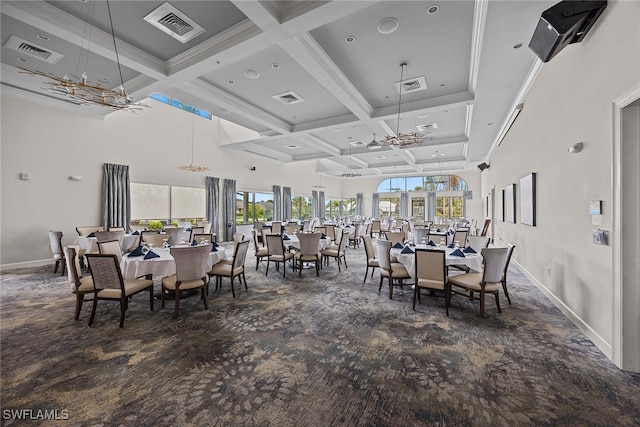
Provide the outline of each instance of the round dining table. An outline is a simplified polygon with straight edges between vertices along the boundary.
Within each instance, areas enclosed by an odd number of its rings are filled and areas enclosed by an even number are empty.
[[[143,256],[132,257],[128,255],[123,256],[121,263],[121,271],[125,279],[133,279],[144,276],[150,275],[154,278],[159,278],[174,275],[176,271],[175,259],[171,256],[169,248],[152,248],[153,252],[160,256],[158,257],[145,260]],[[208,264],[209,268],[218,263],[222,260],[227,259],[227,255],[225,251],[222,247],[218,247],[217,251],[209,253]]]
[[[465,265],[471,269],[477,271],[482,271],[482,262],[483,258],[481,254],[477,253],[464,253],[464,257],[457,256],[451,254],[457,249],[444,246],[432,246],[420,244],[410,248],[414,250],[418,248],[422,249],[445,250],[445,263],[447,266],[456,265]],[[415,252],[402,254],[402,249],[391,248],[390,255],[397,258],[398,262],[404,265],[411,277],[415,280]]]

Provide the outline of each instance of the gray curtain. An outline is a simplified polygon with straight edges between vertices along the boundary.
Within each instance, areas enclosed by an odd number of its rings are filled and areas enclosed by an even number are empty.
[[[318,205],[319,217],[322,219],[326,219],[325,216],[325,195],[323,191],[319,191],[321,192],[318,192]]]
[[[466,210],[467,200],[471,200],[473,198],[472,195],[472,191],[470,190],[465,190],[463,193],[463,217],[468,220]]]
[[[283,219],[290,220],[291,220],[292,212],[292,206],[291,187],[284,187],[282,188],[283,196],[282,194],[283,202]]]
[[[379,193],[373,193],[372,196],[372,218],[377,218],[379,215],[379,202],[380,196],[379,198]]]
[[[432,192],[427,192],[427,220],[431,221],[435,221],[436,211],[436,192],[430,191]]]
[[[219,236],[219,178],[211,177],[207,176],[205,181],[206,199],[206,217],[211,225],[211,232]]]
[[[105,231],[110,227],[124,227],[127,232],[130,231],[131,211],[130,181],[129,176],[129,166],[105,163],[103,169],[102,202],[102,225]]]
[[[312,218],[314,218],[319,217],[318,202],[318,191],[316,190],[312,190]]]
[[[400,203],[400,217],[403,219],[408,219],[409,217],[409,196],[408,192],[401,192]]]
[[[364,212],[363,205],[363,193],[357,193],[356,196],[356,215],[361,216],[363,215],[363,210]]]
[[[224,208],[223,212],[224,234],[224,241],[232,241],[235,233],[235,227],[236,221],[235,217],[236,205],[236,181],[232,179],[224,179],[223,186],[223,190]]]
[[[273,185],[273,221],[282,221],[282,204],[281,187],[278,185]]]

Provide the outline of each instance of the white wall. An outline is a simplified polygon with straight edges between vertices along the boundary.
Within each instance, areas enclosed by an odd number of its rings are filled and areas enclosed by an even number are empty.
[[[51,260],[47,231],[54,229],[64,231],[63,245],[74,243],[76,226],[100,225],[102,169],[104,162],[130,165],[130,180],[134,182],[204,187],[205,175],[217,177],[224,179],[236,179],[237,190],[272,192],[272,185],[291,186],[293,194],[311,195],[312,185],[317,184],[314,161],[283,165],[238,155],[218,147],[222,144],[256,137],[255,133],[230,123],[216,119],[210,121],[196,117],[195,133],[192,132],[193,115],[153,100],[148,101],[153,107],[136,115],[123,112],[111,113],[105,120],[72,114],[3,95],[1,101],[1,180],[1,244],[0,265],[4,268],[35,264],[42,260]],[[195,163],[211,168],[206,174],[180,171],[177,166],[191,163],[191,135],[195,135]],[[323,177],[327,197],[339,197],[342,191],[340,181]],[[19,181],[20,172],[31,173],[31,181]],[[71,175],[84,176],[82,181],[69,181]],[[253,165],[257,171],[249,171]]]
[[[497,245],[516,244],[514,258],[565,312],[594,342],[607,356],[611,357],[613,318],[619,314],[613,312],[612,247],[592,244],[592,228],[612,229],[612,156],[613,150],[612,101],[640,82],[640,1],[610,1],[606,10],[583,42],[568,46],[548,63],[544,64],[524,103],[524,109],[501,145],[492,153],[491,168],[482,174],[483,193],[506,188],[509,183],[517,183],[516,200],[520,198],[519,179],[532,172],[537,173],[537,226],[533,227],[520,224],[519,204],[516,209],[518,223],[497,222],[494,230]],[[594,226],[589,212],[589,200],[603,200],[602,226]],[[584,150],[578,154],[569,154],[568,147],[578,142],[584,142]]]

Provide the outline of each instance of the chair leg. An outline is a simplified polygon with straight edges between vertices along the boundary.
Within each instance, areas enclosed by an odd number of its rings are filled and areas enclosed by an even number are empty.
[[[54,274],[56,274],[59,266],[60,261],[58,260],[55,261]]]
[[[178,317],[180,300],[180,293],[181,293],[178,286],[177,285],[174,293],[175,295],[174,313],[173,317],[174,319]]]
[[[122,299],[120,299],[120,306],[121,312],[120,319],[120,323],[119,327],[122,328],[123,328],[125,316],[125,312],[126,312],[128,306],[127,302],[127,298],[126,297]]]
[[[383,278],[381,274],[380,276],[379,289],[379,293],[381,290],[382,284],[383,282]]]
[[[449,310],[451,295],[451,286],[448,284],[446,284],[445,287],[445,301],[446,311],[446,315],[449,316]]]
[[[208,303],[207,298],[205,292],[205,287],[202,287],[201,289],[201,293],[205,308],[206,309],[208,310]]]
[[[153,286],[150,286],[149,289],[149,297],[150,307],[150,311],[153,311],[154,307],[154,299]]]
[[[256,256],[256,272],[258,269],[259,264],[260,260],[260,257]]]
[[[92,309],[89,321],[88,326],[92,326],[94,319],[96,311],[97,305],[97,296],[94,296],[93,305],[92,304]]]
[[[485,316],[485,292],[480,291],[480,304],[481,318],[484,318]]]
[[[369,267],[367,263],[365,275],[363,282],[364,284],[366,281],[369,270]]]
[[[499,313],[501,313],[501,309],[499,301],[499,294],[497,291],[495,294],[496,303],[498,310]]]
[[[419,295],[419,288],[418,286],[414,286],[413,304],[413,310],[415,311],[416,300]]]
[[[231,280],[231,287],[233,298],[235,299],[234,282],[234,277],[232,273],[230,280]]]
[[[267,264],[265,276],[268,276],[269,267],[270,263],[270,259],[269,261],[268,259]]]
[[[161,308],[164,308],[165,306],[165,290],[164,285],[161,285]]]
[[[78,320],[79,318],[80,313],[81,309],[84,299],[84,294],[79,293],[77,294],[76,295],[76,301],[75,316],[75,320]]]
[[[503,280],[502,285],[505,295],[507,298],[509,305],[511,305],[511,303],[507,288],[506,281],[504,281]]]
[[[389,299],[392,299],[393,295],[393,279],[390,275],[389,280]]]

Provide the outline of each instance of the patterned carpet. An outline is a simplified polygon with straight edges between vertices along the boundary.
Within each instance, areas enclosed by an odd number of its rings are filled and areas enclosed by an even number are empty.
[[[268,278],[263,264],[256,273],[253,255],[247,257],[249,291],[236,288],[237,298],[233,300],[229,285],[211,293],[208,312],[196,296],[182,301],[180,319],[172,319],[173,305],[150,312],[145,294],[136,295],[130,304],[123,329],[118,329],[119,309],[117,303],[100,302],[93,327],[87,327],[91,304],[85,304],[79,321],[73,321],[74,301],[65,278],[52,274],[52,267],[8,271],[1,275],[1,364],[2,425],[129,426],[425,426],[514,426],[549,425],[640,426],[640,375],[620,371],[541,294],[513,265],[509,277],[512,307],[502,298],[503,313],[498,313],[492,298],[487,301],[487,319],[480,319],[478,304],[454,295],[449,319],[444,312],[444,299],[424,296],[414,312],[411,308],[412,291],[409,285],[395,291],[391,301],[386,290],[378,292],[378,273],[364,284],[364,249],[348,249],[348,269],[339,272],[333,259],[317,280],[313,270],[305,270],[301,279],[288,268],[286,280],[271,266]],[[32,409],[32,417],[53,410],[69,419],[63,421],[11,420],[7,410]]]

